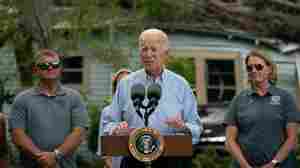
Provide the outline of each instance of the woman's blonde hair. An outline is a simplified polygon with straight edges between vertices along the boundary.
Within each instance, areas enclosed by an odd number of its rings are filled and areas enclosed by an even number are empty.
[[[245,64],[247,67],[248,63],[250,57],[257,57],[261,59],[265,62],[267,66],[271,67],[271,73],[269,77],[269,82],[270,80],[271,84],[276,85],[277,79],[277,68],[276,64],[273,63],[270,58],[265,55],[267,54],[265,54],[260,51],[256,49],[252,50],[247,54],[245,61]],[[249,82],[251,83],[250,80]]]

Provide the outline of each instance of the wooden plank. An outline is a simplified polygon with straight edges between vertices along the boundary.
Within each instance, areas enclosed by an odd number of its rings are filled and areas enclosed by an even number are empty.
[[[181,57],[185,56],[194,57],[200,57],[205,59],[209,59],[226,60],[230,60],[235,59],[240,57],[240,53],[239,52],[229,51],[212,51],[207,49],[201,48],[180,48],[176,49],[176,48],[171,50],[171,56]]]
[[[196,91],[198,99],[199,104],[203,105],[207,104],[207,92],[205,78],[205,71],[204,73],[205,67],[205,61],[202,59],[196,57],[195,59],[196,65]]]

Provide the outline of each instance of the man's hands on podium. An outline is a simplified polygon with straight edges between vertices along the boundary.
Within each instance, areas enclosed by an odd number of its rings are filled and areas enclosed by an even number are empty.
[[[175,116],[171,117],[168,117],[164,122],[170,127],[178,129],[184,131],[182,132],[190,133],[190,129],[186,126],[184,121],[182,119],[181,114],[179,111]],[[112,135],[128,135],[130,132],[130,128],[128,127],[128,123],[125,121],[121,122],[112,130]]]
[[[165,121],[166,124],[170,127],[179,129],[183,129],[185,126],[185,124],[181,117],[181,114],[178,112],[175,116],[171,117],[168,117]]]
[[[124,121],[120,123],[119,122],[118,126],[113,129],[112,134],[113,135],[127,135],[129,134],[129,130],[128,123],[125,121]]]
[[[178,132],[185,132],[183,133],[191,134],[191,133],[190,129],[186,126],[185,122],[182,120],[181,113],[179,112],[173,117],[168,117],[165,121],[166,124],[170,127],[175,128],[180,130],[182,130]]]

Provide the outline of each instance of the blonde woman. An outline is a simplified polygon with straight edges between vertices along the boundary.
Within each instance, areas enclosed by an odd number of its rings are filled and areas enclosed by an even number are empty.
[[[298,168],[295,153],[295,149],[297,142],[297,124],[300,120],[300,114],[297,110],[294,98],[286,91],[275,86],[277,77],[276,72],[276,66],[263,54],[257,50],[253,50],[246,56],[245,63],[251,88],[245,90],[233,99],[229,111],[226,115],[225,119],[226,129],[226,147],[233,157],[234,161],[232,165],[233,168],[250,168],[254,167],[265,168],[273,168],[277,167],[284,168]]]

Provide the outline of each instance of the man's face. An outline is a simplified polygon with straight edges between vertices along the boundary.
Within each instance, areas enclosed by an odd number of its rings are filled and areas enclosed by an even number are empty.
[[[167,56],[167,49],[164,43],[163,45],[160,39],[160,36],[153,34],[155,35],[150,35],[148,34],[143,37],[143,38],[139,43],[139,51],[141,63],[144,65],[145,70],[151,73],[154,73],[159,72],[162,70],[164,63],[165,60]]]
[[[49,56],[51,55],[44,55],[46,56],[42,56],[38,61],[35,66],[36,66],[36,74],[42,79],[57,79],[60,77],[62,70],[61,61],[57,55]]]

